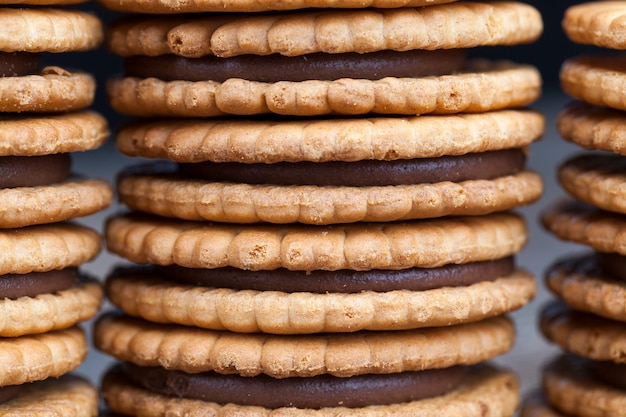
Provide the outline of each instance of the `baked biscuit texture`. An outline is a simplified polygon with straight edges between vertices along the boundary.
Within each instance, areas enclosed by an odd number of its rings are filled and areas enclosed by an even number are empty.
[[[145,19],[127,20],[112,26],[107,41],[108,48],[118,55],[152,55],[172,53],[190,57],[213,55],[225,58],[245,54],[262,55],[277,54],[293,56],[322,52],[327,53],[365,53],[386,50],[405,51],[418,49],[425,50],[464,48],[491,45],[507,45],[534,42],[543,30],[541,15],[534,7],[518,2],[460,2],[452,4],[422,8],[371,9],[363,10],[296,12],[285,14],[239,15],[229,18],[218,15],[208,18],[191,16],[183,20]]]
[[[175,264],[192,268],[216,268],[229,266],[249,270],[269,270],[279,268],[302,271],[351,269],[356,270],[385,269],[400,269],[412,267],[430,268],[452,263],[462,263],[500,258],[519,252],[527,240],[526,224],[522,217],[511,213],[497,213],[484,216],[437,219],[403,223],[375,224],[352,224],[320,227],[303,225],[258,225],[243,227],[233,224],[199,223],[132,214],[110,218],[105,229],[108,249],[112,252],[134,262],[167,265]],[[441,252],[442,247],[451,248]]]
[[[100,4],[112,10],[127,12],[155,14],[179,14],[186,13],[235,11],[244,12],[254,12],[278,10],[292,10],[310,8],[364,8],[368,7],[381,8],[416,7],[452,2],[456,0],[365,0],[351,0],[347,1],[325,0],[301,0],[288,2],[271,0],[199,0],[192,2],[182,1],[144,0],[99,0]]]
[[[120,360],[134,363],[141,366],[160,366],[170,370],[178,370],[190,373],[213,371],[223,374],[237,374],[250,377],[265,374],[276,378],[297,377],[310,377],[323,374],[345,377],[370,373],[390,373],[440,368],[461,364],[468,365],[487,360],[508,351],[514,343],[515,333],[512,321],[504,316],[452,328],[434,328],[400,332],[361,332],[337,335],[322,334],[318,335],[286,336],[263,334],[244,335],[227,332],[206,330],[187,326],[161,325],[123,315],[108,313],[99,318],[94,329],[96,347]]]
[[[619,1],[603,1],[601,2],[587,2],[569,7],[565,10],[562,26],[566,35],[574,42],[581,44],[589,44],[601,47],[621,50],[626,48],[626,38],[623,33],[626,28],[626,5]]]
[[[111,105],[118,113],[144,117],[156,116],[169,117],[211,117],[229,114],[236,115],[273,114],[301,116],[340,114],[352,115],[373,113],[398,115],[472,113],[529,105],[541,95],[541,76],[535,67],[507,62],[476,61],[467,71],[459,74],[418,78],[385,78],[378,80],[369,80],[344,78],[334,81],[309,80],[311,81],[266,83],[239,79],[229,79],[222,83],[210,81],[174,81],[168,82],[153,78],[142,79],[134,77],[114,78],[109,80],[107,90]],[[421,95],[414,95],[413,91],[420,91]]]
[[[586,149],[607,151],[626,156],[626,117],[622,111],[603,107],[594,106],[578,101],[567,105],[559,114],[557,118],[557,129],[562,138]]]
[[[281,408],[272,410],[260,407],[239,406],[232,404],[221,406],[215,403],[184,399],[176,399],[157,395],[135,387],[111,375],[103,381],[103,396],[109,407],[115,411],[132,415],[141,410],[141,416],[153,417],[174,414],[197,417],[209,414],[218,417],[236,414],[243,415],[253,413],[259,417],[280,416],[316,417],[345,416],[379,417],[386,416],[397,417],[409,415],[417,417],[426,417],[434,414],[451,415],[463,415],[467,417],[495,417],[512,415],[519,403],[518,382],[513,373],[486,366],[469,374],[463,385],[445,395],[429,399],[392,405],[366,407],[362,408],[330,407],[317,410],[311,409]]]

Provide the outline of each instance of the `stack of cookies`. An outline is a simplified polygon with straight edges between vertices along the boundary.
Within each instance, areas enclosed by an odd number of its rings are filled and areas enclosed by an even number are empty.
[[[137,118],[116,132],[116,145],[124,155],[158,160],[121,171],[117,184],[120,198],[130,210],[110,218],[105,228],[108,250],[132,262],[113,271],[106,281],[106,294],[119,310],[101,316],[95,327],[95,346],[121,361],[105,374],[101,392],[110,410],[127,415],[154,416],[176,415],[421,416],[432,415],[511,416],[518,404],[518,382],[512,372],[484,363],[512,348],[516,329],[506,313],[524,306],[535,294],[535,277],[515,264],[514,257],[528,241],[525,219],[509,210],[535,201],[543,191],[541,177],[525,168],[526,149],[544,133],[544,117],[524,107],[540,96],[541,78],[534,67],[507,61],[466,60],[467,49],[483,45],[510,45],[534,41],[542,31],[541,15],[532,7],[517,2],[375,1],[368,3],[344,1],[261,2],[200,0],[195,2],[103,1],[111,9],[135,13],[110,25],[106,46],[125,58],[125,74],[109,82],[109,98],[116,111]]]
[[[88,341],[79,323],[96,315],[104,293],[96,278],[86,276],[79,268],[100,253],[102,236],[98,232],[78,224],[75,218],[90,215],[107,207],[112,201],[112,188],[105,181],[87,178],[72,172],[71,153],[93,150],[108,138],[108,125],[101,115],[87,109],[94,99],[95,81],[89,74],[69,71],[55,66],[42,66],[41,61],[54,61],[59,53],[80,52],[96,48],[103,41],[103,29],[99,20],[92,15],[62,7],[63,0],[51,8],[52,2],[31,1],[26,8],[4,6],[0,9],[0,266],[0,415],[40,415],[42,409],[49,415],[92,416],[97,413],[97,391],[85,379],[67,375],[82,363],[88,353]]]
[[[562,163],[558,169],[558,180],[569,196],[568,201],[558,202],[544,211],[542,218],[545,228],[561,240],[585,246],[581,253],[558,260],[546,272],[546,284],[558,299],[547,305],[541,313],[540,326],[543,336],[564,351],[544,367],[542,380],[544,400],[536,396],[528,401],[524,416],[626,416],[626,344],[626,247],[623,240],[626,227],[626,206],[623,201],[626,182],[626,105],[623,92],[626,81],[626,58],[621,51],[626,48],[623,25],[626,14],[626,2],[607,1],[579,4],[566,9],[562,27],[570,39],[579,44],[598,46],[596,54],[574,57],[563,64],[560,75],[563,90],[575,99],[558,116],[558,131],[564,139],[586,149]]]

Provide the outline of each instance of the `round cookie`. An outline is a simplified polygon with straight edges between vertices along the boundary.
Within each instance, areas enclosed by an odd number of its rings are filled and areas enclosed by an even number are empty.
[[[626,155],[626,117],[622,111],[607,108],[593,106],[583,102],[574,102],[565,107],[559,114],[557,118],[557,129],[561,137],[577,145],[587,149],[610,151],[617,154]]]
[[[238,79],[229,79],[222,83],[207,81],[164,81],[153,78],[142,79],[134,77],[116,78],[109,80],[107,91],[111,105],[117,112],[134,116],[187,117],[206,117],[230,114],[234,115],[273,114],[303,116],[335,114],[357,115],[370,113],[410,115],[423,114],[447,114],[465,112],[480,112],[527,105],[539,97],[541,88],[541,76],[535,67],[507,62],[492,62],[478,61],[469,66],[466,72],[436,77],[414,78],[384,78],[380,80],[344,79],[333,81],[316,80],[297,82],[284,81],[273,83],[267,83]],[[421,91],[418,97],[411,91]]]
[[[574,309],[591,313],[614,320],[626,321],[626,284],[612,275],[603,267],[598,255],[593,255],[564,258],[550,267],[546,275],[546,283],[549,289]]]
[[[158,121],[126,125],[116,135],[116,145],[125,155],[152,158],[166,158],[180,163],[219,162],[258,164],[313,162],[322,169],[324,162],[393,161],[416,159],[415,163],[438,163],[424,158],[448,157],[497,151],[512,148],[524,148],[543,134],[544,121],[542,116],[532,111],[503,110],[484,114],[403,118],[381,118],[292,121],[190,120]],[[529,171],[507,171],[513,163],[506,163],[506,173],[487,178],[484,170],[477,167],[480,176],[456,181],[450,179],[421,183],[380,185],[376,186],[323,185],[263,185],[195,178],[176,173],[176,166],[163,164],[129,169],[118,176],[118,192],[122,201],[132,209],[169,217],[197,220],[243,223],[257,222],[326,224],[362,221],[388,221],[456,215],[474,215],[505,210],[534,201],[540,196],[542,188],[541,177]],[[441,178],[447,167],[433,167],[437,177]],[[348,164],[344,169],[349,171],[354,165]],[[305,179],[311,181],[310,170]],[[463,169],[458,164],[457,173]]]
[[[626,227],[626,218],[619,214],[603,211],[587,204],[575,201],[566,201],[556,203],[542,211],[541,220],[544,227],[562,240],[578,243],[592,247],[595,251],[604,252],[626,254],[626,248],[622,238],[624,227]]]
[[[457,0],[405,0],[383,1],[379,0],[357,1],[352,0],[339,2],[326,0],[305,0],[285,2],[281,1],[265,1],[261,2],[248,0],[206,0],[196,1],[192,3],[183,1],[171,2],[148,0],[133,0],[129,1],[109,0],[99,0],[100,4],[112,10],[126,12],[153,14],[179,14],[186,13],[236,11],[242,12],[303,9],[308,8],[363,8],[367,7],[382,8],[417,7],[453,2]]]
[[[549,403],[556,409],[565,414],[574,417],[589,417],[601,415],[610,415],[621,416],[626,406],[626,396],[624,391],[613,387],[594,378],[587,368],[585,359],[571,355],[561,355],[554,360],[544,369],[543,380],[544,392]]]
[[[112,200],[112,188],[106,181],[71,175],[69,163],[60,168],[51,155],[59,155],[95,149],[105,142],[109,133],[107,122],[101,115],[91,111],[76,112],[37,116],[7,115],[0,117],[0,163],[4,177],[0,187],[0,228],[14,228],[37,224],[60,222],[77,217],[89,215],[108,207]],[[51,169],[51,175],[40,175],[44,169]],[[32,165],[25,164],[28,161],[39,161]],[[64,170],[63,174],[55,173],[59,169]],[[11,176],[12,180],[8,185],[6,180]],[[32,178],[41,178],[37,182]]]
[[[624,332],[626,325],[622,322],[605,319],[595,315],[573,310],[563,303],[559,302],[552,302],[543,309],[540,316],[540,327],[543,334],[547,339],[556,344],[564,350],[596,361],[612,361],[616,363],[625,363],[626,339]]]
[[[158,17],[132,18],[115,23],[109,28],[106,45],[113,53],[124,56],[137,55],[177,54],[183,56],[199,57],[206,54],[226,58],[244,54],[261,55],[277,54],[295,56],[320,52],[333,54],[344,53],[368,53],[385,50],[402,51],[421,50],[459,49],[491,45],[508,45],[533,42],[539,37],[543,28],[540,13],[530,5],[513,2],[462,2],[423,8],[369,9],[365,10],[318,10],[311,12],[294,12],[286,14],[232,15],[228,17],[216,15],[210,17],[191,15],[187,17],[168,20]]]
[[[623,34],[624,32],[624,22],[626,18],[626,5],[619,1],[604,1],[600,2],[588,2],[568,7],[565,12],[563,17],[562,26],[565,33],[571,41],[581,44],[589,44],[601,47],[620,50],[626,49],[626,39]]]
[[[517,380],[511,372],[486,366],[478,368],[475,372],[469,372],[462,385],[447,394],[427,399],[396,404],[353,408],[343,407],[329,407],[315,410],[290,407],[271,409],[260,407],[240,406],[235,404],[221,405],[212,402],[168,397],[152,393],[129,383],[123,379],[113,370],[106,375],[103,382],[103,396],[108,406],[115,411],[128,414],[134,414],[141,409],[142,415],[148,417],[164,416],[172,413],[198,416],[209,413],[221,416],[231,413],[247,414],[253,412],[260,416],[276,415],[280,413],[288,413],[295,416],[337,416],[335,415],[374,417],[381,416],[400,416],[409,415],[417,417],[431,415],[435,412],[456,415],[483,417],[512,416],[519,402],[517,390]]]
[[[98,394],[95,388],[85,380],[79,377],[71,375],[65,375],[58,378],[51,378],[46,380],[24,385],[17,396],[11,400],[0,404],[0,416],[30,416],[41,415],[43,409],[47,415],[52,413],[66,417],[91,417],[97,415],[98,410]]]
[[[561,86],[564,91],[573,97],[594,105],[626,110],[626,104],[621,93],[626,83],[626,56],[617,55],[613,56],[581,56],[569,59],[562,64],[560,74]]]
[[[2,358],[2,377],[0,377],[0,386],[18,385],[64,375],[76,369],[86,357],[88,346],[84,333],[78,326],[67,329],[35,335],[31,335],[14,338],[1,338],[0,343],[0,354]]]
[[[607,211],[622,213],[626,213],[626,202],[622,199],[626,185],[626,163],[621,155],[593,153],[583,153],[569,159],[558,168],[558,178],[561,185],[567,192],[575,198]]]

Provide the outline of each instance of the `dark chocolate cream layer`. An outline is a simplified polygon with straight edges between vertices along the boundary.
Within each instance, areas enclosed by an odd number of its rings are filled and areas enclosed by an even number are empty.
[[[120,367],[126,378],[150,391],[169,396],[213,402],[220,404],[232,403],[245,406],[259,406],[271,409],[286,407],[317,409],[325,407],[360,407],[401,403],[439,396],[448,392],[460,384],[468,368],[461,366],[448,368],[390,374],[371,374],[344,378],[327,375],[278,379],[263,375],[252,377],[242,377],[238,375],[223,375],[212,372],[190,374],[178,371],[169,371],[159,367],[141,367],[125,362]]]
[[[471,180],[492,179],[517,173],[524,168],[526,157],[524,150],[516,148],[504,150],[467,154],[459,156],[386,161],[370,160],[347,162],[336,161],[320,163],[308,162],[264,164],[221,163],[207,162],[179,164],[179,169],[184,175],[209,181],[254,184],[338,186],[377,186],[421,184],[448,181],[457,182]]]
[[[66,153],[40,156],[6,156],[0,157],[0,188],[27,187],[47,185],[63,181],[69,177],[71,172],[71,160],[70,155]]]
[[[514,269],[514,257],[508,257],[497,260],[456,265],[448,265],[437,268],[413,268],[402,270],[386,270],[354,271],[350,270],[305,272],[282,269],[267,271],[249,271],[233,268],[204,269],[186,268],[178,266],[159,267],[163,274],[171,280],[187,284],[208,287],[244,290],[323,293],[354,293],[364,291],[384,292],[398,290],[423,291],[437,288],[465,286],[484,281],[491,281],[510,274]]]
[[[22,297],[35,297],[42,294],[51,294],[71,288],[80,281],[79,273],[77,268],[66,268],[61,270],[55,270],[44,272],[34,272],[23,274],[10,274],[0,275],[0,299],[16,299]]]
[[[0,387],[0,404],[3,404],[15,398],[20,393],[22,385],[10,385],[8,386]]]
[[[146,78],[153,77],[166,81],[182,80],[189,81],[204,81],[209,80],[221,82],[231,78],[240,78],[253,81],[265,82],[319,80],[336,80],[342,78],[350,78],[375,80],[387,77],[419,77],[450,74],[464,69],[466,57],[465,50],[439,50],[431,51],[417,50],[404,52],[384,51],[365,54],[350,53],[336,54],[317,53],[294,57],[288,57],[276,54],[266,56],[244,55],[228,58],[219,58],[211,55],[199,58],[187,58],[175,55],[164,55],[152,57],[144,56],[129,57],[125,59],[125,72],[127,76]]]
[[[617,253],[597,253],[596,255],[597,261],[604,272],[614,278],[622,281],[626,281],[626,256],[621,255]]]
[[[40,54],[21,52],[0,52],[0,77],[11,77],[31,75],[39,73],[40,65]]]
[[[620,390],[626,391],[626,364],[620,364],[609,361],[599,361],[587,360],[587,365],[592,374],[599,380]]]

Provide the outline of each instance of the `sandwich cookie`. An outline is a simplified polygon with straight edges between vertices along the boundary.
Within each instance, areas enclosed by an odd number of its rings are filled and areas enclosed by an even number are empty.
[[[186,406],[197,404],[197,413],[213,410],[219,413],[236,408],[247,414],[255,409],[268,414],[280,412],[309,413],[316,415],[334,415],[339,412],[366,412],[373,407],[380,412],[400,413],[431,406],[430,402],[444,395],[456,407],[460,406],[458,391],[469,388],[468,384],[473,378],[464,376],[468,366],[479,375],[487,370],[472,366],[510,349],[514,340],[514,329],[510,319],[499,317],[480,322],[443,329],[438,328],[395,332],[361,332],[333,335],[326,334],[293,336],[253,334],[249,335],[213,331],[184,326],[155,324],[123,315],[109,313],[98,320],[94,330],[96,347],[124,362],[109,371],[104,380],[104,396],[109,406],[120,412],[136,412],[137,404],[130,410],[124,392],[126,387],[140,399],[153,398],[159,408],[175,401]],[[485,399],[486,413],[509,410],[517,401],[510,391],[501,399]],[[241,384],[251,395],[242,398],[236,391]],[[224,380],[231,387],[214,391]],[[343,385],[340,395],[332,394],[338,385]],[[395,391],[387,393],[382,381]]]
[[[588,2],[570,6],[565,11],[562,23],[562,28],[569,39],[576,43],[594,45],[600,47],[619,50],[626,49],[626,39],[623,35],[624,23],[626,16],[626,5],[619,1],[605,1],[601,2]]]
[[[479,320],[504,313],[523,306],[534,296],[535,281],[528,272],[516,268],[511,260],[501,260],[517,253],[526,242],[526,228],[522,217],[507,213],[483,216],[441,219],[405,223],[375,224],[361,223],[335,226],[271,225],[242,226],[231,224],[197,223],[132,214],[111,218],[105,227],[109,251],[136,263],[158,265],[159,268],[121,269],[109,276],[106,285],[107,295],[114,304],[128,313],[154,322],[187,324],[206,328],[239,332],[292,333],[349,332],[360,330],[394,330],[448,325]],[[403,289],[412,282],[421,281],[420,276],[426,281],[435,280],[430,286]],[[218,287],[211,281],[227,273],[227,287]],[[441,277],[466,276],[456,285]],[[283,286],[283,282],[293,282],[293,290]],[[240,287],[232,287],[231,281],[241,281]],[[328,292],[328,282],[338,289]],[[256,286],[255,281],[270,287]],[[387,285],[398,279],[398,285]]]
[[[122,172],[118,179],[117,190],[122,201],[133,210],[190,220],[247,223],[256,222],[326,224],[366,221],[379,222],[458,215],[477,215],[506,210],[536,201],[542,193],[542,181],[538,175],[524,168],[526,148],[544,133],[544,119],[540,114],[527,110],[504,110],[485,114],[402,118],[384,118],[280,121],[172,120],[129,124],[117,132],[116,143],[119,150],[128,156],[171,160],[177,163],[160,163],[133,167]]]
[[[539,96],[541,85],[540,74],[532,67],[506,62],[465,62],[463,49],[481,45],[507,45],[534,41],[543,29],[539,13],[532,7],[519,3],[460,3],[417,8],[293,12],[282,15],[218,15],[210,19],[193,15],[168,21],[160,17],[135,18],[112,25],[107,46],[116,53],[125,56],[125,77],[111,79],[108,88],[110,102],[117,112],[137,116],[204,117],[231,114],[236,115],[273,114],[307,116],[334,114],[405,114],[476,112],[527,105]]]

